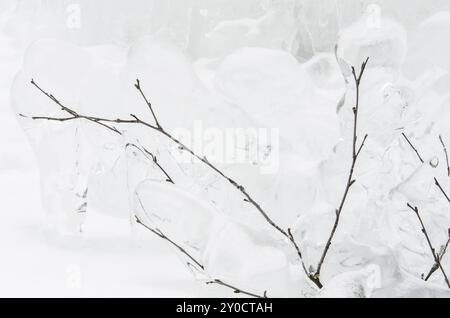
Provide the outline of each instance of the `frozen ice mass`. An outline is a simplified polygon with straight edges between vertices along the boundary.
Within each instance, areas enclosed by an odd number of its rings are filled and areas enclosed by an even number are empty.
[[[0,169],[0,189],[3,194],[0,251],[6,261],[0,264],[0,296],[131,297],[226,297],[233,296],[302,297],[450,297],[450,288],[445,269],[450,273],[450,199],[450,59],[450,3],[445,0],[169,0],[97,1],[31,0],[0,0]]]

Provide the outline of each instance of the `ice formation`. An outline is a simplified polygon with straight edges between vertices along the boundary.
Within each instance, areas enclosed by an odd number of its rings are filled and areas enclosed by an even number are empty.
[[[316,293],[304,273],[299,273],[296,255],[230,183],[197,159],[183,155],[178,146],[157,132],[132,126],[119,126],[124,135],[119,136],[88,122],[51,123],[21,118],[36,152],[40,166],[44,204],[55,226],[64,231],[78,231],[89,222],[89,213],[100,213],[132,220],[135,214],[161,230],[205,263],[207,275],[281,296],[360,297],[405,296],[449,296],[438,272],[426,283],[419,278],[433,263],[416,218],[406,207],[407,202],[420,206],[436,247],[446,242],[449,227],[448,204],[433,183],[437,176],[445,189],[450,189],[439,135],[445,137],[450,146],[447,48],[439,46],[448,29],[449,12],[441,12],[429,17],[418,15],[414,21],[399,15],[399,1],[369,3],[365,1],[218,1],[194,1],[150,1],[153,10],[166,13],[147,26],[143,21],[152,14],[145,0],[137,6],[143,9],[136,21],[121,21],[109,30],[90,27],[90,10],[87,17],[88,29],[97,30],[98,40],[92,31],[88,40],[75,30],[70,31],[71,42],[60,39],[35,41],[26,51],[22,71],[16,76],[12,89],[14,111],[27,115],[52,116],[65,115],[55,104],[29,84],[31,77],[62,102],[87,115],[127,119],[130,113],[152,121],[151,113],[133,86],[137,77],[151,101],[161,123],[170,132],[178,131],[189,147],[195,148],[200,140],[194,138],[198,121],[212,135],[224,136],[229,129],[251,128],[278,129],[278,140],[263,140],[260,148],[277,153],[277,168],[270,173],[261,174],[262,161],[231,162],[213,161],[216,167],[242,184],[283,228],[291,228],[304,253],[304,262],[314,270],[333,223],[351,160],[352,108],[356,101],[350,66],[358,67],[366,57],[371,57],[368,69],[361,86],[361,109],[358,136],[370,135],[357,167],[356,179],[323,272],[324,289]],[[242,132],[245,155],[257,143]],[[167,182],[167,177],[154,165],[153,154],[176,183]],[[420,150],[424,160],[420,163],[402,133]],[[31,14],[27,11],[17,15],[18,20]],[[445,257],[441,264],[447,268],[450,263]],[[407,3],[421,11],[423,5]],[[13,28],[10,32],[21,35],[22,30]],[[109,21],[108,12],[100,18]]]

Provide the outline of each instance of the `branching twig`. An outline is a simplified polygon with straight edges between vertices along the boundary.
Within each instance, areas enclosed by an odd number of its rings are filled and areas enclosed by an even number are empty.
[[[408,207],[414,211],[418,217],[421,223],[422,227],[422,231],[427,239],[428,244],[432,248],[435,261],[435,262],[428,273],[424,279],[427,282],[436,270],[440,268],[444,275],[447,284],[448,286],[448,280],[445,273],[442,268],[440,264],[442,259],[445,254],[450,243],[450,231],[449,233],[449,237],[442,252],[435,255],[435,252],[431,245],[431,243],[424,227],[417,207],[413,207],[408,203]],[[450,204],[450,199],[444,190],[436,177],[434,179],[436,185],[447,200]],[[424,163],[417,149],[413,145],[403,132],[402,134],[417,155],[421,163]],[[444,148],[445,152],[447,156],[447,152],[441,136],[438,136]],[[447,166],[448,164],[448,157],[447,159]]]
[[[151,103],[143,92],[140,85],[140,81],[141,80],[137,79],[135,85],[135,87],[139,92],[149,108],[150,112],[151,110],[152,115],[157,127],[161,129],[162,129],[161,125],[160,125],[158,120],[156,116]]]
[[[446,146],[441,135],[439,135],[439,139],[441,143],[442,144],[446,159],[446,172],[449,177],[450,177],[450,169],[449,158]]]
[[[31,84],[58,105],[71,116],[63,118],[37,116],[31,117],[34,120],[41,120],[58,121],[62,122],[66,121],[84,119],[102,126],[122,136],[122,133],[114,127],[104,123],[131,124],[140,124],[157,131],[166,136],[179,145],[183,149],[189,152],[197,158],[204,162],[209,166],[226,178],[224,174],[208,162],[206,158],[201,158],[188,148],[164,130],[159,123],[150,103],[141,89],[139,80],[136,81],[135,87],[141,94],[149,108],[155,121],[156,126],[141,120],[133,114],[129,115],[134,119],[109,119],[82,115],[70,108],[65,106],[52,95],[48,93],[41,88],[31,79]],[[136,216],[136,222],[160,238],[167,241],[174,246],[197,266],[200,270],[204,271],[204,266],[189,253],[180,245],[175,242],[165,235],[161,230],[152,228],[147,225]],[[156,156],[143,147],[142,148],[130,143],[126,147],[132,146],[142,151],[151,158],[153,162],[164,174],[167,182],[174,183],[172,179],[162,166],[158,162]],[[214,282],[230,288],[235,292],[239,292],[250,296],[262,298],[267,297],[267,292],[265,291],[263,297],[243,290],[226,283],[215,278]],[[238,187],[241,191],[245,191],[242,186],[227,178],[233,184]],[[138,197],[141,206],[144,210],[142,203]],[[247,195],[250,203],[251,198]],[[21,114],[22,117],[28,117]]]
[[[354,67],[352,67],[353,78],[354,78],[356,89],[356,102],[353,108],[354,119],[353,130],[352,157],[352,162],[343,196],[340,203],[339,207],[336,211],[336,216],[334,224],[320,259],[315,273],[313,277],[320,283],[320,276],[322,267],[326,257],[339,224],[341,214],[348,195],[350,189],[352,185],[356,182],[353,178],[354,169],[358,158],[368,136],[366,134],[363,140],[359,147],[357,149],[357,129],[359,106],[360,87],[360,83],[364,73],[367,64],[369,59],[368,57],[362,65],[360,70],[359,75],[357,75]]]
[[[112,119],[89,116],[79,114],[72,109],[65,106],[50,94],[45,91],[41,88],[32,80],[32,84],[40,90],[44,94],[60,106],[62,110],[67,112],[72,117],[64,118],[42,117],[31,117],[32,119],[37,120],[62,121],[80,119],[84,119],[99,124],[109,123],[124,124],[136,124],[145,126],[165,136],[178,145],[179,149],[187,152],[197,159],[201,161],[226,180],[244,196],[246,201],[253,205],[271,227],[288,239],[295,249],[300,260],[303,270],[312,281],[315,282],[318,287],[322,287],[310,276],[305,266],[301,252],[293,236],[279,226],[270,218],[268,214],[253,198],[242,185],[226,175],[214,165],[205,157],[200,156],[180,141],[174,137],[161,126],[158,121],[152,106],[143,92],[141,88],[139,80],[136,81],[135,87],[140,93],[150,110],[155,121],[155,125],[149,123],[139,118],[133,114],[129,115],[134,119]],[[115,132],[121,133],[116,130],[118,129],[113,128]]]
[[[156,228],[154,229],[148,226],[143,222],[136,216],[135,215],[136,222],[162,239],[163,239],[167,241],[172,245],[176,247],[179,251],[189,258],[196,265],[202,270],[204,270],[204,266],[193,257],[182,247],[173,241],[164,234],[160,230]]]
[[[147,105],[152,115],[155,125],[140,119],[135,114],[130,114],[131,119],[113,119],[82,115],[70,108],[64,105],[52,95],[42,89],[32,79],[31,83],[40,91],[58,105],[71,116],[58,118],[54,117],[30,117],[35,120],[64,121],[69,121],[79,119],[84,119],[103,126],[119,134],[123,134],[114,127],[108,124],[136,124],[145,126],[165,136],[179,146],[179,149],[187,152],[205,164],[227,181],[244,196],[244,201],[249,203],[258,211],[268,224],[289,241],[294,248],[301,263],[301,267],[310,280],[320,288],[322,287],[320,280],[320,270],[330,245],[339,221],[339,217],[345,202],[350,187],[354,184],[355,180],[352,179],[354,167],[367,138],[367,134],[357,150],[357,122],[359,102],[359,88],[361,79],[368,61],[368,58],[362,65],[359,75],[358,77],[353,67],[353,74],[357,89],[357,98],[356,105],[353,109],[354,117],[352,164],[345,192],[340,206],[336,214],[336,222],[322,256],[317,270],[315,274],[309,273],[305,265],[301,251],[290,229],[284,230],[271,219],[269,215],[261,206],[247,191],[242,185],[226,175],[206,158],[199,155],[173,136],[161,126],[152,105],[141,88],[140,80],[136,80],[135,87],[139,92]],[[173,181],[161,165],[157,162],[156,157],[144,149],[145,152],[150,155],[153,161],[160,169],[166,175],[167,181],[173,183]],[[162,238],[166,238],[163,234],[156,230],[152,232]]]
[[[422,233],[423,233],[427,241],[429,247],[431,251],[435,264],[434,266],[437,266],[441,271],[444,277],[446,283],[449,289],[450,289],[450,283],[444,270],[441,264],[441,256],[435,250],[431,242],[430,238],[420,215],[418,207],[414,207],[408,203],[407,205],[416,215],[420,223],[422,229]]]
[[[420,155],[418,151],[408,138],[405,134],[406,133],[402,133],[403,136],[411,147],[415,152],[421,163],[424,163],[424,161]]]
[[[194,257],[180,245],[165,235],[161,230],[157,228],[153,228],[145,224],[139,217],[134,215],[136,222],[160,238],[168,242],[177,249],[190,260],[186,264],[191,265],[191,260],[200,271],[205,272],[205,268],[203,264]],[[231,289],[236,293],[241,293],[252,297],[259,298],[267,298],[267,291],[264,291],[263,296],[243,290],[243,289],[236,287],[230,284],[226,283],[221,280],[217,279],[212,280],[205,283],[208,284],[213,284],[213,283],[221,285],[227,287]],[[136,194],[139,203],[144,213],[146,213],[145,209],[141,200],[139,196]]]
[[[60,109],[72,116],[59,118],[54,117],[38,116],[34,116],[30,119],[37,120],[43,120],[64,122],[67,121],[83,119],[99,125],[108,129],[119,135],[124,135],[119,130],[114,127],[105,123],[116,123],[120,124],[127,123],[137,123],[138,119],[136,117],[134,120],[108,119],[89,116],[86,116],[79,114],[74,110],[64,105],[57,99],[51,94],[45,91],[32,79],[31,84],[37,88],[37,89],[54,102],[62,108]],[[166,182],[174,183],[172,179],[158,162],[156,156],[143,147],[139,147],[133,144],[129,143],[125,147],[133,146],[138,149],[139,149],[151,157],[156,166],[163,172],[166,177]],[[20,116],[25,118],[29,118],[29,117],[19,113]]]

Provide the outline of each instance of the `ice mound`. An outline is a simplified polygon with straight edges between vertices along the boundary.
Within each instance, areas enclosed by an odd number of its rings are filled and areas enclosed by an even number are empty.
[[[381,67],[392,73],[392,76],[396,77],[404,61],[407,50],[407,35],[405,30],[402,25],[395,21],[385,17],[380,16],[376,21],[372,21],[367,17],[364,16],[348,27],[342,30],[340,34],[337,46],[337,56],[349,65],[359,65],[368,57],[370,57],[370,67]],[[344,72],[348,74],[349,70],[347,68]]]
[[[229,102],[238,106],[251,118],[267,127],[279,127],[281,138],[304,155],[307,160],[315,161],[328,152],[334,145],[339,135],[335,110],[338,100],[329,100],[322,97],[314,87],[311,79],[301,64],[291,55],[283,51],[258,48],[246,48],[237,51],[223,60],[217,70],[215,78],[215,87]],[[314,126],[310,126],[312,122],[316,122]],[[317,148],[318,143],[321,147]]]
[[[278,49],[289,49],[295,32],[295,18],[289,10],[289,7],[281,5],[267,8],[265,13],[256,18],[250,18],[221,21],[205,34],[204,49],[203,51],[206,56],[223,56],[243,47],[264,47]]]
[[[443,39],[448,38],[450,25],[450,11],[441,11],[430,16],[417,26],[415,32],[411,32],[409,42],[410,50],[409,48],[405,69],[405,74],[412,78],[419,76],[425,72],[428,72],[434,69],[441,69],[448,72],[450,69],[450,64],[447,57],[449,52],[449,46]]]
[[[127,202],[127,195],[120,189],[114,189],[115,183],[111,183],[112,187],[107,187],[107,183],[99,183],[89,176],[96,175],[96,179],[110,169],[115,169],[115,162],[121,156],[118,151],[122,146],[116,135],[85,121],[70,121],[65,123],[42,121],[35,121],[19,116],[20,123],[24,127],[37,155],[41,171],[42,192],[45,209],[49,214],[51,226],[63,232],[79,232],[86,219],[86,213],[89,202],[101,211],[108,211],[112,214],[124,216],[123,204]],[[42,40],[34,43],[26,52],[22,71],[17,75],[11,89],[13,106],[17,113],[32,116],[66,117],[68,114],[62,111],[57,105],[30,83],[32,78],[43,89],[54,95],[64,104],[80,113],[95,115],[113,112],[119,108],[121,91],[117,76],[110,68],[100,65],[95,57],[86,50],[65,42],[56,40]],[[115,203],[111,205],[111,191],[115,193]],[[88,199],[89,187],[93,192]]]

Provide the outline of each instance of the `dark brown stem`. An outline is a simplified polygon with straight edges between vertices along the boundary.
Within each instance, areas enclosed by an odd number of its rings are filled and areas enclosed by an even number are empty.
[[[160,238],[168,242],[177,249],[191,261],[187,262],[188,267],[192,265],[191,262],[192,261],[199,271],[205,272],[205,268],[203,264],[194,257],[180,245],[165,235],[161,230],[157,228],[153,228],[145,224],[138,216],[134,215],[136,222]],[[244,290],[224,282],[218,279],[214,279],[211,281],[206,282],[206,284],[210,284],[215,283],[227,287],[231,289],[236,293],[241,293],[252,297],[259,298],[267,298],[267,291],[264,291],[263,296],[258,295]],[[136,193],[137,198],[142,210],[146,213],[145,209],[142,202],[140,198]]]
[[[431,252],[436,265],[441,271],[444,277],[446,283],[449,289],[450,289],[450,283],[440,261],[441,257],[439,255],[435,250],[431,242],[430,238],[420,215],[418,207],[414,207],[408,203],[407,205],[416,215],[420,223],[422,229],[422,233],[423,233],[425,237]]]
[[[241,289],[229,284],[222,281],[218,279],[214,279],[216,280],[209,281],[205,284],[217,284],[234,290],[234,293],[238,294],[242,294],[256,298],[267,298],[267,291],[264,291],[264,293],[262,296],[260,295],[245,291]]]
[[[315,273],[312,277],[320,283],[320,276],[322,267],[331,245],[332,241],[337,230],[339,225],[340,217],[350,189],[356,180],[353,179],[354,169],[358,158],[363,148],[368,135],[365,135],[364,139],[359,147],[357,147],[357,132],[358,116],[359,108],[360,86],[361,80],[364,73],[365,68],[368,62],[368,57],[362,65],[358,76],[354,67],[352,67],[352,72],[355,83],[356,89],[356,98],[355,107],[353,107],[354,120],[353,129],[352,158],[352,162],[343,196],[340,203],[339,207],[336,211],[336,217],[330,234],[323,251],[321,256]]]
[[[140,85],[140,80],[138,79],[136,79],[135,87],[139,92],[147,105],[152,114],[154,120],[157,127],[161,129],[162,129],[161,125],[160,125],[153,108],[151,103],[143,92]]]
[[[435,182],[435,184],[439,189],[449,203],[450,203],[450,199],[448,195],[447,195],[445,191],[437,179],[438,178],[434,178]]]
[[[443,147],[443,150],[445,154],[446,160],[446,172],[449,177],[450,177],[450,169],[449,158],[446,146],[443,140],[442,136],[439,135],[439,139]]]
[[[137,124],[141,123],[154,129],[159,129],[151,125],[143,122],[135,116],[131,114],[132,120],[115,119],[97,118],[99,117],[86,116],[78,114],[76,111],[64,105],[51,94],[45,91],[33,80],[31,80],[31,84],[37,88],[37,89],[54,102],[61,107],[61,109],[71,115],[70,117],[66,117],[58,118],[54,117],[36,116],[31,117],[31,119],[36,120],[43,120],[64,122],[67,121],[83,119],[106,128],[110,130],[119,135],[124,135],[114,127],[105,123],[130,124]],[[173,183],[173,181],[164,168],[157,162],[157,157],[150,152],[144,147],[138,147],[133,144],[127,144],[126,148],[127,147],[132,146],[142,151],[152,158],[152,160],[157,167],[164,173],[168,182]],[[27,118],[30,118],[22,114],[18,114],[22,117]]]
[[[429,279],[438,268],[439,270],[439,264],[435,262],[434,264],[427,275],[424,279],[426,281],[430,280]],[[447,250],[450,243],[450,238],[449,238],[446,243],[443,249],[440,253],[439,256],[439,261],[441,262]]]
[[[403,136],[406,140],[410,146],[415,152],[421,163],[424,163],[424,161],[420,155],[418,151],[415,147],[410,141],[409,138],[404,134],[406,133],[402,133]]]
[[[159,163],[156,156],[154,155],[146,149],[142,147],[142,148],[137,146],[137,145],[130,143],[128,143],[125,147],[126,149],[130,147],[132,147],[140,151],[145,157],[153,162],[159,169],[159,170],[163,172],[166,178],[166,182],[168,182],[174,184],[176,183],[173,180],[166,171]]]
[[[148,226],[143,222],[136,216],[135,215],[136,222],[162,239],[168,241],[171,245],[175,246],[178,250],[186,256],[192,261],[202,270],[204,270],[204,266],[193,257],[182,247],[173,241],[164,234],[158,229],[156,228],[154,229]]]

